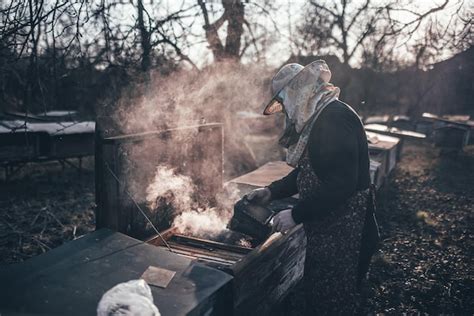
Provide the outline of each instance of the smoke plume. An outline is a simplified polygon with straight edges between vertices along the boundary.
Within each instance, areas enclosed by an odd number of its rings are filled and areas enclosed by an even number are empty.
[[[196,236],[212,236],[223,232],[232,214],[233,204],[238,197],[235,193],[223,192],[217,193],[206,188],[221,188],[225,181],[250,171],[268,161],[281,159],[284,155],[276,143],[282,122],[278,116],[265,117],[261,114],[263,104],[270,96],[268,83],[274,71],[261,66],[221,63],[200,71],[182,70],[167,76],[152,74],[148,84],[134,86],[114,107],[112,117],[121,134],[131,134],[191,126],[198,124],[217,122],[223,124],[224,134],[223,148],[215,136],[204,136],[173,133],[160,141],[139,143],[131,142],[121,147],[120,161],[129,161],[120,168],[129,190],[137,200],[147,204],[153,218],[160,223],[158,227],[175,226],[183,233]],[[204,198],[202,192],[212,194]],[[196,138],[200,143],[196,147]],[[189,155],[191,148],[194,153]]]
[[[274,70],[261,66],[226,63],[220,63],[200,71],[190,70],[181,70],[166,76],[154,73],[149,84],[132,88],[129,94],[120,99],[113,115],[122,132],[126,134],[168,129],[192,125],[199,123],[219,122],[224,124],[224,132],[225,178],[229,179],[257,167],[268,160],[280,159],[282,155],[281,149],[276,144],[277,137],[280,132],[282,123],[279,116],[265,117],[261,114],[263,110],[262,105],[270,98],[269,83]]]
[[[232,206],[236,196],[231,194],[226,194],[215,208],[208,205],[203,205],[195,200],[196,187],[190,177],[178,174],[172,169],[167,166],[158,166],[153,180],[148,186],[146,190],[146,197],[149,208],[153,213],[161,211],[164,204],[172,209],[174,213],[173,220],[171,226],[177,228],[177,231],[182,234],[208,238],[217,236],[226,231],[226,227],[232,214]]]

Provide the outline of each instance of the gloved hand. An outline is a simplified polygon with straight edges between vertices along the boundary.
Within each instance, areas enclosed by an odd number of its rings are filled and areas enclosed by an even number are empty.
[[[252,191],[246,196],[247,200],[255,204],[262,205],[260,206],[265,206],[269,204],[271,200],[271,191],[267,188],[260,188]]]
[[[290,229],[295,226],[296,226],[296,224],[292,216],[292,211],[291,209],[287,209],[282,211],[281,211],[274,216],[273,221],[273,232],[284,232]]]

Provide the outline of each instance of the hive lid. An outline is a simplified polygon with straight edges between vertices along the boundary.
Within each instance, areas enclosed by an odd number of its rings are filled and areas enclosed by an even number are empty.
[[[259,187],[263,187],[268,185],[274,181],[278,180],[289,174],[293,169],[293,168],[283,161],[272,161],[274,162],[269,162],[255,170],[251,172],[229,181],[231,183],[246,184]]]

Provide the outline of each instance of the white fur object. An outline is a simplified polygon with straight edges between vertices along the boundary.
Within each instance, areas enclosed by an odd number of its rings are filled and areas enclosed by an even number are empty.
[[[160,316],[158,308],[154,305],[151,290],[147,283],[143,279],[139,279],[117,284],[106,292],[102,297],[97,308],[97,315],[101,316]]]

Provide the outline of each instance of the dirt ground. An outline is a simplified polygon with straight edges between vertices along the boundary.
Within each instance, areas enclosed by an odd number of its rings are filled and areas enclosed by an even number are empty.
[[[366,299],[362,307],[362,314],[398,315],[402,313],[443,314],[474,314],[474,275],[472,258],[474,253],[473,213],[474,207],[474,147],[468,148],[462,153],[442,155],[429,145],[407,145],[401,160],[379,197],[378,217],[383,241],[379,252],[374,259],[364,293]],[[81,175],[74,169],[68,167],[63,171],[59,164],[37,165],[29,166],[8,183],[0,182],[0,264],[18,262],[46,251],[94,229],[94,187],[93,160],[88,160]],[[295,309],[289,314],[299,314],[297,301],[292,303]]]
[[[379,220],[382,242],[380,251],[373,261],[367,285],[367,303],[364,309],[364,314],[376,312],[397,315],[401,313],[454,314],[474,314],[474,275],[472,258],[474,254],[474,147],[468,148],[461,154],[442,154],[430,146],[406,146],[400,163],[381,194],[377,215]]]
[[[66,165],[64,171],[60,163],[30,164],[23,169],[7,183],[3,174],[0,182],[0,264],[18,262],[40,254],[94,230],[95,226],[94,211],[93,213],[95,199],[93,158],[87,158],[83,163],[84,167],[80,174],[78,170]]]

